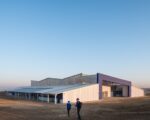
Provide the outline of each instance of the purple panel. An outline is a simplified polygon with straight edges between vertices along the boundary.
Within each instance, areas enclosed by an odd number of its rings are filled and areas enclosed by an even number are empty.
[[[128,88],[128,96],[131,97],[131,85],[129,85]]]
[[[102,78],[101,80],[100,75],[101,74],[97,73],[97,81],[99,84],[99,99],[102,99]]]
[[[98,73],[97,74],[97,81],[99,84],[99,99],[102,99],[102,82],[103,80],[111,82],[117,83],[121,85],[127,85],[128,87],[128,94],[130,98],[131,94],[131,82],[126,80],[121,79],[106,75]]]
[[[118,84],[130,86],[131,84],[131,82],[126,80],[121,79],[110,76],[102,74],[100,74],[100,79],[105,80],[111,82],[118,83]]]

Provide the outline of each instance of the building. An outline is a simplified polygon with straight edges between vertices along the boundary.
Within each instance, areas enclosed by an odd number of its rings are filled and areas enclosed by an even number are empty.
[[[133,86],[131,81],[129,81],[110,76],[103,74],[99,73],[92,75],[85,75],[81,73],[76,75],[68,77],[63,79],[49,78],[43,79],[45,80],[37,81],[31,80],[31,86],[29,87],[18,88],[8,92],[12,95],[16,97],[20,97],[20,98],[33,100],[49,102],[60,103],[65,103],[69,100],[72,102],[76,102],[76,98],[80,98],[81,102],[96,101],[102,99],[106,97],[139,97],[144,96],[144,90],[140,88]]]

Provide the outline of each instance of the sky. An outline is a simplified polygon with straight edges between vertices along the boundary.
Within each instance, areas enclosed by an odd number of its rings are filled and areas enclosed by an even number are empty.
[[[80,73],[91,74],[95,74],[98,72],[125,79],[130,80],[136,85],[140,87],[150,87],[150,6],[150,0],[74,0],[0,0],[0,89],[8,89],[20,86],[30,86],[30,80],[40,80],[48,77],[61,78]]]

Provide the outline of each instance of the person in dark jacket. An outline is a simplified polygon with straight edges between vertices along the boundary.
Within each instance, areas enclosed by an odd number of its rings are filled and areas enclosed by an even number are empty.
[[[82,104],[79,99],[78,97],[76,100],[76,104],[77,112],[78,120],[81,120],[80,112],[82,105]]]
[[[67,103],[67,109],[68,117],[70,117],[71,104],[69,100]]]

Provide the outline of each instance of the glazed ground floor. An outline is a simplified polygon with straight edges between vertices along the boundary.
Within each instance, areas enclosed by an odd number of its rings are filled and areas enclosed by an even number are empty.
[[[87,85],[72,87],[71,86],[60,88],[59,87],[52,92],[53,91],[49,88],[42,90],[38,91],[33,90],[36,89],[38,88],[30,88],[30,90],[31,91],[25,92],[25,90],[19,91],[13,91],[9,92],[9,95],[20,98],[25,99],[38,101],[47,102],[49,103],[52,102],[56,104],[59,103],[66,103],[67,101],[76,102],[76,98],[78,98],[83,102],[87,102],[96,101],[100,99],[101,99],[99,95],[102,94],[102,100],[103,98],[112,97],[137,97],[144,96],[144,92],[142,89],[132,86],[131,87],[131,96],[129,93],[129,87],[125,85],[103,85],[102,87],[102,91],[100,94],[99,85],[100,84],[94,84],[90,85]],[[35,92],[32,92],[33,91]]]

